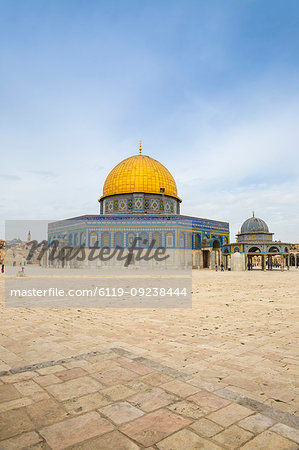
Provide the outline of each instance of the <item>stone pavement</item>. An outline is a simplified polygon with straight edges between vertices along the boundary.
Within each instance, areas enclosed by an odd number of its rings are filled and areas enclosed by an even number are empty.
[[[118,348],[79,355],[57,361],[50,361],[9,370],[0,377],[0,449],[26,448],[39,449],[132,449],[146,448],[166,450],[211,449],[297,449],[299,441],[299,419],[292,415],[278,410],[224,388],[206,390],[198,386],[192,376]]]
[[[95,408],[82,406],[80,417],[85,416],[82,423],[71,422],[67,429],[89,429],[94,422],[112,426],[111,431],[103,431],[103,444],[97,443],[93,448],[122,448],[119,440],[133,442],[129,448],[138,448],[142,443],[132,436],[132,423],[147,427],[147,421],[156,421],[163,428],[152,434],[161,436],[158,448],[210,448],[236,448],[243,444],[244,448],[269,449],[294,448],[298,401],[296,397],[296,385],[298,344],[297,305],[299,294],[299,270],[287,272],[247,272],[243,273],[200,271],[193,271],[193,309],[12,309],[0,307],[0,372],[8,371],[12,368],[50,360],[59,361],[76,355],[115,348],[126,350],[130,355],[112,352],[110,356],[98,354],[98,365],[94,375],[82,366],[82,359],[59,364],[58,372],[70,368],[76,372],[56,375],[56,363],[44,368],[32,368],[18,374],[2,375],[0,386],[0,400],[10,412],[3,411],[2,418],[7,417],[3,430],[16,436],[7,448],[48,448],[44,440],[33,443],[29,439],[47,439],[33,430],[47,428],[49,424],[37,423],[37,419],[55,417],[56,423],[71,419],[75,413],[65,408],[72,402],[72,398],[64,398],[64,392],[73,389],[76,396],[95,404]],[[121,402],[121,405],[99,404],[103,389],[114,389],[118,384],[124,393],[111,396],[111,402]],[[116,366],[109,367],[108,383],[101,365],[105,359],[116,361]],[[168,431],[168,414],[172,414],[174,426],[179,427],[182,419],[189,422],[165,435]],[[234,416],[234,410],[242,411],[241,407],[251,411],[247,417]],[[4,277],[0,275],[0,295],[4,301]],[[49,399],[53,402],[54,413],[47,413]],[[132,419],[126,424],[116,422],[125,416]],[[144,367],[153,371],[147,374],[135,372]],[[17,436],[26,432],[22,443],[18,444]],[[152,383],[140,379],[148,376],[153,379]],[[57,435],[65,435],[65,431],[58,428]],[[138,374],[132,379],[125,379],[133,373]],[[36,403],[41,412],[33,412]],[[151,416],[163,410],[163,416]],[[169,378],[160,380],[161,372]],[[35,382],[37,376],[44,385]],[[145,443],[150,447],[157,445]]]

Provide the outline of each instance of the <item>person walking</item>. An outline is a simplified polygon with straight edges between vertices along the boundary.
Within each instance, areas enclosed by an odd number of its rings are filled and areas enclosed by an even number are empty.
[[[1,271],[3,274],[4,272],[4,264],[2,264]]]

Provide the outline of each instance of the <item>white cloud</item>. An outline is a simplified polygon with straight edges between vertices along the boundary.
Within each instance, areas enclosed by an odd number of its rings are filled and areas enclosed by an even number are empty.
[[[288,241],[299,241],[298,197],[299,191],[299,154],[297,148],[299,140],[298,118],[299,112],[299,98],[294,97],[291,87],[280,96],[274,95],[273,86],[267,90],[264,81],[243,89],[232,90],[224,96],[201,95],[190,92],[175,110],[152,117],[147,123],[148,115],[135,124],[136,114],[126,112],[125,98],[130,98],[129,107],[141,111],[147,107],[137,103],[136,96],[130,97],[129,92],[121,99],[113,97],[110,102],[109,110],[96,112],[95,103],[90,111],[87,104],[81,113],[73,104],[60,111],[59,122],[53,122],[53,134],[43,128],[29,129],[29,133],[16,137],[11,130],[1,135],[2,146],[7,149],[4,165],[7,169],[7,176],[1,179],[1,202],[3,218],[12,219],[58,219],[84,214],[98,214],[98,199],[107,173],[121,160],[137,152],[139,138],[144,138],[144,152],[164,163],[176,178],[179,194],[183,198],[182,213],[230,222],[232,238],[253,210],[268,223],[276,238]],[[287,84],[287,80],[281,80],[277,89]],[[112,118],[111,111],[115,108],[118,113]]]
[[[178,184],[184,201],[182,209],[185,213],[229,221],[231,225],[231,235],[233,239],[243,220],[250,216],[253,209],[268,223],[276,238],[288,241],[299,241],[299,155],[297,147],[299,140],[299,130],[297,124],[299,112],[299,99],[285,99],[285,104],[269,105],[264,109],[259,109],[254,117],[238,105],[231,111],[226,111],[225,127],[211,128],[194,139],[193,150],[181,168],[176,167]],[[237,122],[235,122],[235,114],[238,107],[240,112]]]

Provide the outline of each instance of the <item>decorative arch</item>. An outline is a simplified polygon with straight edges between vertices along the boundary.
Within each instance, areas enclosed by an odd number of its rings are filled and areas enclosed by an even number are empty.
[[[81,232],[80,237],[80,245],[86,244],[85,243],[85,236],[84,232]]]
[[[115,232],[114,237],[114,246],[123,247],[123,235],[120,231],[116,231],[118,232]]]
[[[220,243],[218,239],[216,239],[213,241],[212,248],[215,249],[219,249],[220,247]]]
[[[180,248],[184,248],[185,246],[185,234],[184,232],[180,232],[179,239]]]
[[[98,239],[97,234],[96,232],[91,232],[89,235],[89,245],[90,247],[94,247]]]
[[[195,249],[200,249],[201,236],[198,232],[195,236]]]
[[[272,246],[271,248],[270,246],[269,253],[272,253],[277,252],[278,253],[280,251],[278,247],[274,246]]]
[[[102,249],[104,247],[109,247],[110,245],[110,233],[106,231],[102,233],[101,245]]]
[[[157,232],[154,232],[153,237],[154,243],[154,247],[160,247],[161,245],[161,233]]]
[[[173,232],[167,232],[166,235],[166,247],[171,248],[174,246],[174,236]]]
[[[133,244],[135,238],[135,234],[132,232],[131,232],[127,234],[127,247],[131,247]]]
[[[144,231],[142,231],[139,236],[141,238],[138,243],[139,246],[143,248],[147,248],[149,244],[148,233]]]
[[[251,247],[248,251],[248,253],[261,253],[261,249],[259,247],[253,246],[255,247]]]

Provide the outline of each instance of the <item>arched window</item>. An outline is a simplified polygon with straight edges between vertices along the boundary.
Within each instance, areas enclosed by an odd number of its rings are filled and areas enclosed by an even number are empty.
[[[98,239],[97,237],[97,233],[95,232],[91,232],[89,238],[90,247],[94,247]]]
[[[169,247],[170,248],[174,246],[174,236],[172,232],[167,232],[166,235],[166,247]]]
[[[101,245],[102,249],[104,247],[109,247],[110,245],[110,236],[109,232],[103,232],[102,234]]]
[[[148,234],[145,232],[141,232],[139,236],[142,239],[139,239],[138,244],[139,247],[147,248],[149,245]]]
[[[135,234],[133,233],[128,233],[127,238],[127,247],[131,247],[133,245],[135,237]]]
[[[195,249],[199,249],[200,247],[200,238],[201,238],[200,234],[197,233],[195,236]]]
[[[72,246],[73,242],[73,236],[74,235],[70,234],[68,236],[68,242],[69,246]]]
[[[114,246],[123,247],[123,236],[121,232],[119,231],[114,234]]]
[[[190,233],[188,233],[187,238],[187,246],[190,250],[192,247],[192,234]]]
[[[180,248],[184,248],[185,246],[185,234],[182,232],[180,232]]]
[[[80,245],[84,245],[83,244],[85,245],[85,234],[82,232],[80,236]]]
[[[155,232],[153,236],[154,244],[155,247],[160,247],[161,245],[161,234],[159,232]]]

